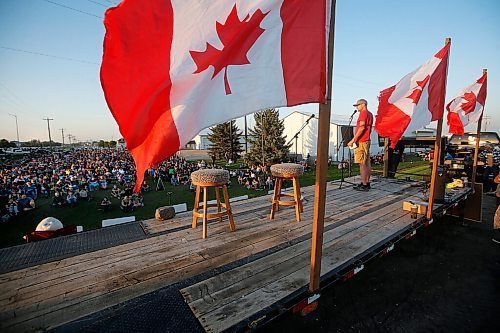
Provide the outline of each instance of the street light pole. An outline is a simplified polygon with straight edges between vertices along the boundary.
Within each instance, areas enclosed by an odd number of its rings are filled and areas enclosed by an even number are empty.
[[[247,129],[247,117],[245,114],[244,118],[245,130],[245,154],[248,153],[248,147],[247,140],[248,142]]]
[[[19,138],[18,122],[17,115],[13,114],[8,113],[10,114],[9,115],[14,117],[16,122],[17,139],[17,142],[20,143]]]
[[[232,125],[232,120],[230,120],[229,123],[229,128],[230,146],[230,160],[233,162],[235,162],[233,158],[233,142]]]

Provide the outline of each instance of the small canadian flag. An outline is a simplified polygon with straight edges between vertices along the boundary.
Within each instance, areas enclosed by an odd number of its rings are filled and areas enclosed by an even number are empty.
[[[446,108],[448,112],[447,118],[449,127],[449,133],[460,135],[464,135],[464,129],[467,125],[478,122],[483,112],[487,93],[487,72],[485,71],[483,75],[475,82],[458,93],[456,97],[447,104]]]
[[[448,43],[428,61],[412,72],[403,77],[397,84],[380,92],[379,101],[379,105],[375,125],[375,129],[380,136],[390,138],[390,145],[393,149],[405,132],[408,133],[419,129],[427,125],[432,121],[442,119],[444,110],[447,72],[450,44]]]

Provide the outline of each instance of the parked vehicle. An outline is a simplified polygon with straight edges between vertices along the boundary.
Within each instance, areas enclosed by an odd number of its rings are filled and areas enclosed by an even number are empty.
[[[6,150],[5,148],[5,153],[15,155],[26,155],[30,153],[29,150],[26,150],[22,148],[7,148]]]
[[[477,137],[476,133],[466,133],[463,135],[452,135],[447,146],[446,153],[450,154],[453,158],[452,160],[448,161],[449,169],[452,172],[456,175],[464,176],[467,175],[470,179],[472,172],[472,167]],[[494,149],[500,145],[500,138],[496,132],[481,132],[479,144],[479,154],[477,168],[477,176],[476,181],[481,181],[483,178],[483,174],[488,163],[486,156],[488,152],[491,153]]]
[[[449,141],[449,145],[448,145],[450,149],[454,149],[455,151],[466,150],[470,149],[474,150],[476,145],[476,137],[477,137],[476,133],[466,133],[462,136],[456,135],[452,135]],[[496,132],[481,132],[479,144],[480,148],[486,145],[500,145],[500,138]]]

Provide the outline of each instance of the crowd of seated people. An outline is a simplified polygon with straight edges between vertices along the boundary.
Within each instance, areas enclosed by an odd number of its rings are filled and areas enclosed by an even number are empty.
[[[370,156],[371,164],[375,165],[379,165],[383,164],[384,159],[384,155],[382,154],[375,154],[377,155],[372,155]]]
[[[111,209],[115,199],[123,211],[131,211],[144,205],[144,199],[139,195],[132,192],[135,184],[135,164],[129,152],[125,150],[90,148],[82,148],[65,151],[58,151],[42,156],[32,156],[8,160],[0,166],[0,192],[1,214],[2,220],[8,220],[12,217],[23,213],[36,207],[36,201],[42,198],[51,199],[51,207],[56,208],[78,206],[79,202],[93,200],[95,191],[108,191],[106,200],[97,203],[98,208],[106,211]],[[182,157],[174,155],[155,167],[147,170],[146,175],[152,177],[155,185],[150,186],[147,180],[142,183],[140,187],[142,194],[153,189],[162,189],[164,183],[173,186],[185,186],[187,190],[195,191],[190,179],[191,173],[201,168],[216,167],[203,161],[191,162]],[[253,190],[273,189],[274,179],[267,173],[267,168],[255,165],[247,169],[231,170],[231,177],[237,177],[239,184]]]
[[[259,166],[253,166],[247,169],[241,169],[236,172],[237,180],[239,185],[243,185],[245,187],[249,190],[257,190],[259,191],[267,189],[268,190],[272,190],[274,185],[274,179],[271,175],[266,172],[267,169]]]
[[[167,182],[174,186],[185,185],[190,184],[190,177],[191,173],[201,168],[207,167],[204,162],[195,163],[187,161],[185,158],[174,155],[155,168],[150,168],[147,172],[149,176],[153,177],[157,184],[160,178],[162,182]]]
[[[135,167],[132,157],[127,151],[111,149],[82,148],[61,152],[55,152],[42,156],[27,156],[20,159],[6,159],[0,167],[0,202],[2,220],[8,220],[12,217],[34,208],[39,198],[52,198],[52,206],[57,207],[68,206],[75,206],[79,200],[92,200],[92,191],[99,191],[106,190],[110,182],[116,181],[122,185],[133,182],[135,178]]]

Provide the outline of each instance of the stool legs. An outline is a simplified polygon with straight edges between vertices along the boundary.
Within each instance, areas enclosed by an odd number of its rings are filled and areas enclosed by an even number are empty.
[[[216,185],[215,189],[217,205],[217,212],[220,213],[221,213],[221,207],[220,198],[219,187],[217,186]],[[219,222],[222,222],[222,216],[219,216],[218,219]]]
[[[300,221],[301,204],[300,195],[300,190],[298,184],[298,180],[295,176],[293,179],[294,199],[296,203],[295,205],[296,215],[296,219],[299,223]]]
[[[277,188],[277,200],[279,201],[281,197],[282,185],[282,181],[284,181],[280,178],[277,178],[278,187]],[[278,202],[276,206],[276,211],[279,211],[280,207]]]
[[[272,201],[272,206],[270,214],[270,220],[274,219],[275,211],[279,210],[279,204],[278,202],[280,198],[281,186],[281,178],[276,178],[274,186],[274,189]]]
[[[207,217],[208,211],[208,199],[207,201],[208,194],[207,187],[203,187],[204,191],[203,201],[204,205],[203,210],[203,224],[202,239],[205,239],[207,235],[207,227],[208,215]]]
[[[293,197],[294,201],[288,202],[283,202],[282,205],[295,205],[296,217],[297,222],[300,222],[300,213],[303,212],[303,203],[302,205],[300,186],[298,177],[291,178],[293,185],[293,194],[284,193],[283,196],[288,196]],[[279,211],[280,201],[282,196],[281,191],[283,179],[277,176],[276,179],[272,201],[272,206],[270,214],[270,220],[274,219],[275,212]]]
[[[227,215],[229,222],[230,230],[233,231],[235,230],[235,226],[226,185],[222,185],[222,189],[224,200],[225,201],[222,205],[221,200],[219,185],[215,185],[207,186],[197,185],[196,190],[193,214],[192,227],[194,230],[197,226],[197,219],[201,216],[203,220],[203,224],[202,237],[204,240],[207,236],[207,224],[209,216],[212,217],[217,217],[219,222],[222,222],[222,215]],[[208,205],[208,191],[209,187],[215,187],[216,198],[217,204]],[[209,214],[208,211],[209,206],[212,207],[217,207],[217,214]],[[203,208],[200,207],[200,198],[202,189],[203,191]],[[225,212],[222,211],[222,208],[225,208]],[[198,212],[201,208],[203,212]]]
[[[197,220],[198,216],[197,214],[199,207],[200,194],[201,186],[196,186],[196,190],[194,206],[193,213],[192,228],[195,229],[197,225]]]
[[[235,230],[235,227],[232,212],[230,205],[228,192],[227,191],[227,186],[225,185],[223,185],[222,189],[224,198],[225,204],[224,203],[226,209],[230,226],[230,230],[233,231]]]

